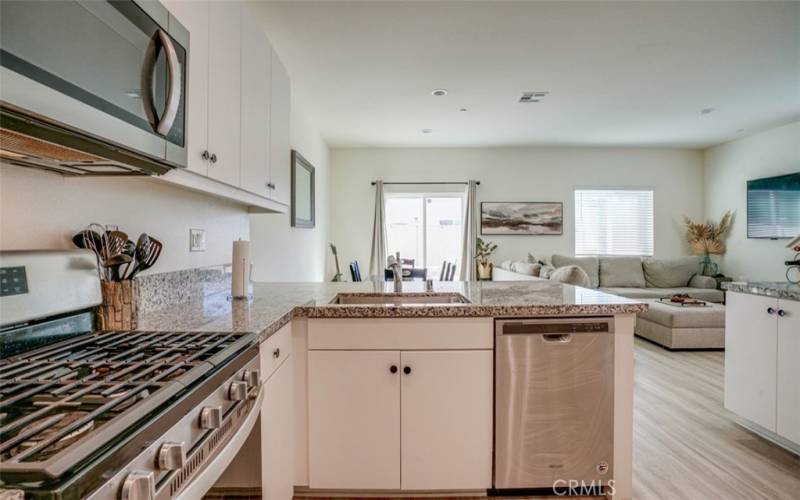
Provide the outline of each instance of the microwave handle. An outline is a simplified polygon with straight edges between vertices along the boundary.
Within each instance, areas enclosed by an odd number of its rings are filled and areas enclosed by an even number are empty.
[[[155,36],[151,41],[146,52],[142,75],[142,89],[145,111],[151,124],[155,127],[156,132],[162,135],[166,135],[172,127],[176,118],[181,98],[181,78],[179,61],[173,44],[169,36],[162,30],[158,30],[157,42]],[[167,61],[169,86],[163,116],[158,119],[152,94],[152,80],[157,54],[157,44],[161,45],[164,49]]]

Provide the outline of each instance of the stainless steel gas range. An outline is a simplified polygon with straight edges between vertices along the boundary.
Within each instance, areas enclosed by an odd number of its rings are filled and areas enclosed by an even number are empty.
[[[93,332],[91,307],[97,304],[100,296],[94,259],[89,253],[67,251],[63,252],[0,252],[0,354],[0,491],[17,492],[27,498],[70,499],[140,499],[199,498],[216,482],[243,444],[257,420],[262,396],[257,342],[254,335],[225,332],[159,332],[155,331]]]

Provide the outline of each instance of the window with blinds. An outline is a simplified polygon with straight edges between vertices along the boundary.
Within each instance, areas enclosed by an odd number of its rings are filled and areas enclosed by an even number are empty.
[[[652,256],[654,249],[654,227],[653,190],[575,189],[575,255],[647,256]]]

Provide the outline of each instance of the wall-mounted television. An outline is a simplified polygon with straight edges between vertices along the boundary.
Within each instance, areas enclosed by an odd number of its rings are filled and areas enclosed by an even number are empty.
[[[773,239],[792,238],[800,234],[800,172],[791,174],[747,181],[747,237]]]

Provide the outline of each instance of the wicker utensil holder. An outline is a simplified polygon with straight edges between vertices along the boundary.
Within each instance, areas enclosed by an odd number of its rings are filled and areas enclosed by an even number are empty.
[[[102,282],[102,304],[98,307],[97,314],[98,329],[102,331],[123,330],[131,330],[137,328],[138,319],[137,296],[137,285],[135,280],[126,280],[119,282]]]

